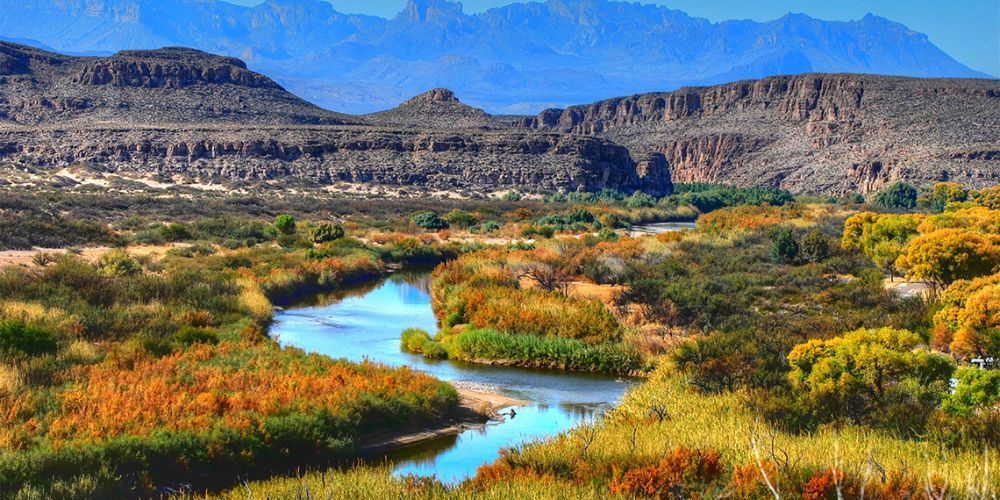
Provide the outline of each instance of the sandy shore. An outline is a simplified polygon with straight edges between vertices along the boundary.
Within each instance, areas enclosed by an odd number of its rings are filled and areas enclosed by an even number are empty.
[[[412,430],[400,433],[388,433],[372,437],[362,449],[364,455],[375,455],[448,435],[457,435],[469,429],[482,427],[488,422],[501,417],[498,412],[507,408],[528,405],[527,401],[510,398],[489,387],[465,382],[456,382],[455,385],[460,397],[458,418],[440,421],[439,425],[417,430]]]

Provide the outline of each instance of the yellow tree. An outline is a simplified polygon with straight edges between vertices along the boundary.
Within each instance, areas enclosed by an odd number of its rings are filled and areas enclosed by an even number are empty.
[[[908,278],[928,281],[936,286],[946,286],[959,279],[969,279],[990,274],[1000,265],[1000,235],[992,234],[983,234],[955,229],[943,229],[916,237],[911,241],[903,254],[896,260],[896,266],[905,271]]]
[[[960,359],[967,359],[977,356],[995,356],[1000,355],[1000,284],[995,284],[974,292],[966,301],[965,307],[958,314],[957,320],[959,327],[950,346],[953,354]]]

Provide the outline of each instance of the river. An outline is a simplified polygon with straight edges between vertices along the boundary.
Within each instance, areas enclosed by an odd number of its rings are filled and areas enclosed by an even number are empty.
[[[599,416],[617,403],[628,388],[639,382],[596,375],[480,365],[446,360],[433,360],[400,351],[400,334],[405,328],[418,327],[433,333],[437,331],[437,323],[430,306],[430,275],[426,273],[400,273],[388,279],[364,287],[312,298],[307,302],[277,313],[271,332],[281,344],[352,361],[370,360],[392,366],[410,366],[449,382],[468,382],[488,387],[507,396],[531,403],[518,409],[515,418],[492,422],[480,429],[468,430],[457,436],[447,436],[395,451],[389,458],[398,474],[433,475],[444,482],[453,483],[472,476],[480,465],[494,461],[502,448],[511,447],[556,434]]]

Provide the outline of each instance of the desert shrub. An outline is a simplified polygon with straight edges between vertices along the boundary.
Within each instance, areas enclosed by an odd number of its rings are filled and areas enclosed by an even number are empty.
[[[464,228],[468,228],[474,225],[478,222],[478,217],[471,213],[458,209],[454,209],[448,213],[442,218],[451,226]]]
[[[447,229],[449,226],[448,222],[440,217],[436,212],[430,211],[424,211],[413,216],[412,220],[414,224],[423,229],[436,231],[438,230]]]
[[[800,247],[796,239],[793,231],[789,228],[780,228],[775,231],[772,237],[772,243],[769,252],[769,256],[776,262],[790,263],[795,261],[799,255]]]
[[[37,326],[26,324],[21,321],[0,321],[0,356],[6,357],[27,356],[37,356],[55,353],[57,348],[56,336],[49,331]]]
[[[918,195],[917,190],[911,185],[901,182],[896,182],[885,187],[876,193],[873,199],[874,204],[887,209],[911,209],[916,207]]]
[[[807,233],[803,238],[801,248],[801,253],[803,258],[812,263],[817,263],[826,260],[830,254],[830,244],[828,238],[818,231],[814,230]]]
[[[291,215],[285,214],[277,216],[274,222],[274,227],[280,234],[289,235],[294,234],[296,229],[296,221]]]
[[[319,244],[326,243],[343,238],[345,236],[345,232],[342,226],[330,223],[322,222],[312,227],[309,235],[311,242]]]
[[[131,257],[123,250],[115,250],[105,253],[98,261],[97,265],[103,275],[114,277],[128,277],[137,275],[142,273],[142,267],[137,260]]]
[[[188,346],[195,344],[218,344],[220,340],[216,332],[212,329],[192,326],[185,326],[178,331],[174,336],[175,341]]]

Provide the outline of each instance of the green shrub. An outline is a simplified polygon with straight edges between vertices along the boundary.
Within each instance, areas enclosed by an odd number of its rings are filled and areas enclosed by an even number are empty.
[[[413,216],[412,220],[417,226],[426,230],[438,230],[447,229],[449,226],[448,222],[440,217],[436,212],[430,211],[424,211]]]
[[[342,226],[335,224],[323,222],[318,224],[312,228],[309,235],[312,242],[319,244],[325,243],[340,239],[345,236],[345,232]]]
[[[828,238],[818,231],[814,230],[806,234],[802,241],[801,251],[803,258],[812,263],[820,262],[828,258],[830,251],[830,246]]]
[[[781,228],[777,230],[772,238],[772,244],[769,251],[769,255],[773,261],[788,263],[792,262],[797,258],[800,248],[792,230],[788,228]]]
[[[296,223],[294,219],[291,215],[283,214],[276,217],[274,224],[275,229],[282,234],[289,235],[294,233],[296,229]]]
[[[7,356],[15,356],[19,355],[36,356],[56,353],[57,343],[52,332],[37,326],[27,324],[21,321],[0,321],[0,355]]]
[[[185,326],[174,335],[174,339],[184,345],[205,344],[218,344],[220,340],[217,334],[213,329]]]
[[[103,254],[98,261],[97,266],[104,275],[115,277],[128,277],[137,275],[142,273],[142,267],[139,262],[132,258],[123,250],[114,250]]]
[[[880,190],[873,199],[874,204],[887,209],[911,209],[917,206],[918,191],[911,185],[901,182],[896,182]]]
[[[985,370],[969,367],[957,370],[955,377],[959,382],[955,389],[942,403],[942,409],[951,414],[969,416],[981,409],[986,409],[996,404],[1000,399],[1000,371],[994,370]]]

